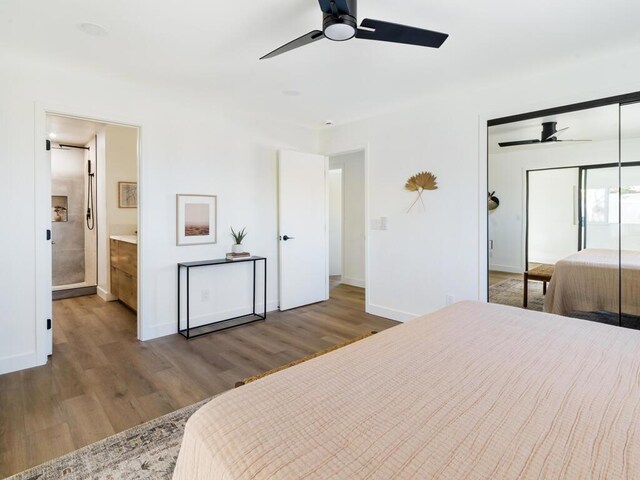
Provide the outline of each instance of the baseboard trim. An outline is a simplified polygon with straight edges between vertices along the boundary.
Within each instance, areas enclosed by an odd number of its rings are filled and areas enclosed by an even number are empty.
[[[366,313],[368,313],[389,319],[401,322],[405,322],[411,320],[420,316],[420,315],[402,311],[398,310],[391,309],[377,305],[371,304],[366,305]]]
[[[142,332],[141,339],[142,341],[146,341],[178,333],[177,332],[177,321],[151,326],[145,329],[146,331]],[[241,315],[248,309],[235,309],[197,317],[194,317],[190,319],[191,328],[197,328],[197,324],[205,325],[205,324],[221,320],[227,318]],[[267,302],[267,313],[269,313],[277,310],[277,302]]]
[[[103,300],[109,302],[118,300],[118,297],[103,289],[102,287],[98,286],[97,289],[97,295]]]
[[[89,287],[81,287],[69,289],[61,290],[54,290],[52,293],[52,299],[57,300],[82,296],[93,295],[97,293],[97,286],[91,286]]]
[[[360,288],[365,288],[366,285],[364,280],[360,280],[352,278],[347,277],[343,277],[341,281],[341,283],[352,286]]]
[[[45,364],[47,362],[41,363],[39,362],[36,352],[31,352],[8,357],[0,358],[0,375],[30,368]]]

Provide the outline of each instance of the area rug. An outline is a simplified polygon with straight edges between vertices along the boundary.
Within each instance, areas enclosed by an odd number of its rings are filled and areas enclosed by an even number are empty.
[[[524,280],[514,278],[505,280],[490,286],[489,291],[489,302],[495,303],[523,308]],[[544,302],[543,287],[542,282],[530,281],[528,295],[528,310],[542,311]]]
[[[185,425],[190,416],[211,399],[207,399],[127,430],[13,476],[8,480],[68,480],[91,479],[101,480],[170,479],[173,473],[183,435]]]
[[[272,374],[299,364],[351,344],[368,337],[377,333],[375,330],[366,334],[327,348],[289,363],[259,374],[246,378],[242,381],[236,382],[235,386],[236,388]]]

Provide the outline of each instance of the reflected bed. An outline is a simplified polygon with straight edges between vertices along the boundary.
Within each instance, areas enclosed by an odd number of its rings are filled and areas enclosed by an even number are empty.
[[[544,302],[544,311],[561,315],[569,315],[575,312],[602,312],[619,313],[622,301],[622,312],[628,315],[640,316],[640,252],[623,250],[620,257],[617,250],[599,249],[586,249],[569,256],[557,262]],[[618,288],[620,281],[620,264],[622,268],[622,289]]]

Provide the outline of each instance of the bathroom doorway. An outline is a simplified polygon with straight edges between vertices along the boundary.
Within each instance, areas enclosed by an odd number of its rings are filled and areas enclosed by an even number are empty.
[[[47,127],[51,148],[51,198],[52,264],[52,296],[54,300],[84,295],[96,294],[98,269],[97,256],[96,203],[97,134],[107,125],[100,123],[72,118],[50,115],[47,119]]]
[[[51,287],[54,304],[47,343],[52,354],[53,330],[59,327],[63,338],[65,328],[76,328],[78,324],[77,312],[84,312],[86,322],[80,324],[90,328],[92,313],[99,312],[108,301],[122,304],[114,310],[113,303],[108,312],[123,311],[123,321],[106,323],[106,328],[118,328],[120,332],[127,331],[132,336],[137,336],[138,282],[137,268],[138,248],[138,128],[57,114],[47,113],[46,128],[51,190]],[[104,328],[102,324],[92,328]]]

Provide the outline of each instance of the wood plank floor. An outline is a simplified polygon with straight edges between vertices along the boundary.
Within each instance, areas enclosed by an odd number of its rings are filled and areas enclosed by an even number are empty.
[[[104,303],[96,295],[55,301],[54,354],[45,366],[0,376],[0,477],[8,476],[126,429],[232,388],[236,381],[289,362],[373,330],[379,331],[394,326],[396,322],[364,313],[364,290],[345,285],[333,287],[330,301],[289,311],[269,313],[268,320],[188,341],[176,335],[142,343],[135,339],[136,319],[132,312],[117,302]]]
[[[499,283],[504,280],[517,278],[518,279],[522,279],[522,274],[517,274],[505,272],[495,271],[489,271],[489,286]]]

